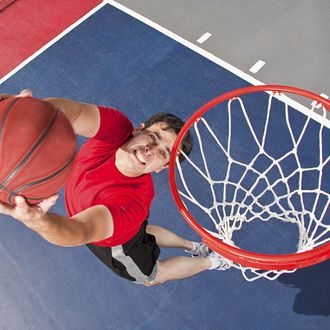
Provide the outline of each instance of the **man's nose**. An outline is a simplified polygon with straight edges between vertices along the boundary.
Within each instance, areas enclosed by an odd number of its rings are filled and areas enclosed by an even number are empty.
[[[150,154],[152,149],[156,146],[153,146],[155,145],[149,144],[145,146],[145,152],[146,154]]]

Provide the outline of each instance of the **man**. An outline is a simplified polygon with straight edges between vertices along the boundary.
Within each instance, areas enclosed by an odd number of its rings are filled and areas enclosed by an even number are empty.
[[[21,195],[16,197],[16,208],[0,202],[0,212],[13,217],[38,233],[49,242],[61,246],[74,246],[85,245],[106,265],[123,278],[148,286],[164,283],[170,280],[182,279],[208,269],[226,269],[224,260],[212,252],[203,244],[187,240],[160,226],[148,224],[147,220],[154,193],[152,178],[150,174],[154,172],[158,173],[167,167],[174,142],[184,122],[172,114],[161,113],[152,117],[136,129],[125,115],[114,109],[58,98],[44,99],[62,109],[71,123],[76,134],[90,138],[80,149],[75,167],[66,184],[65,191],[65,201],[69,218],[48,211],[55,203],[58,196],[53,196],[34,206],[29,205]],[[193,258],[180,256],[158,261],[160,251],[158,246],[184,249],[190,254],[198,258]],[[188,134],[180,147],[188,154],[193,144]],[[24,90],[17,97],[31,96],[31,91]],[[10,95],[0,94],[0,101]]]

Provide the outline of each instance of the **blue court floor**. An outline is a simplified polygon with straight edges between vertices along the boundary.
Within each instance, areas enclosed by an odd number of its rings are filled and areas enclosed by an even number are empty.
[[[330,261],[283,276],[274,281],[260,280],[250,283],[246,282],[239,271],[231,269],[224,272],[208,271],[186,280],[168,283],[160,287],[146,288],[123,280],[113,274],[84,247],[72,248],[63,248],[51,245],[10,218],[0,216],[0,329],[80,329],[109,329],[130,330],[134,329],[277,330],[326,330],[330,328]],[[245,81],[157,31],[109,5],[105,6],[2,84],[0,92],[16,93],[25,88],[31,88],[37,98],[56,96],[118,108],[129,116],[136,126],[154,113],[160,111],[173,112],[185,119],[189,118],[196,109],[219,94],[248,85]],[[154,176],[157,195],[150,214],[150,222],[162,225],[190,239],[198,240],[197,236],[188,226],[177,209],[170,192],[166,171]],[[62,198],[52,210],[57,213],[66,214]],[[171,250],[163,250],[160,258],[165,258],[182,252]]]

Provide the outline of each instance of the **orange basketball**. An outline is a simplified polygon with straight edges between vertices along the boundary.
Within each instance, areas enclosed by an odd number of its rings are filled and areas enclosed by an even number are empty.
[[[0,102],[0,201],[15,205],[14,196],[19,195],[24,196],[30,204],[34,204],[58,192],[64,184],[67,177],[72,169],[76,152],[76,139],[72,126],[62,111],[49,103],[32,97],[24,97],[20,98],[9,98]]]

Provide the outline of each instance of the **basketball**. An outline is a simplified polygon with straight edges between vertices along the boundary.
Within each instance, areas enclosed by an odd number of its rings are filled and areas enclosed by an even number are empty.
[[[19,195],[24,196],[29,204],[35,204],[59,191],[64,184],[73,167],[76,151],[76,139],[72,126],[62,111],[49,103],[32,97],[23,97],[19,98],[11,97],[0,102],[0,201],[10,204],[15,205],[14,196]]]

